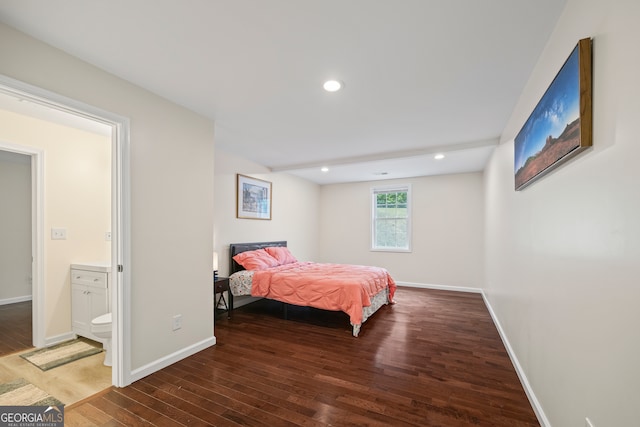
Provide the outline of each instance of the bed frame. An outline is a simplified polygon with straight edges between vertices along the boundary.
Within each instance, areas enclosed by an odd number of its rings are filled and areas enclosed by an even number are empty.
[[[287,241],[273,241],[271,242],[238,243],[230,243],[230,263],[229,276],[236,272],[246,270],[241,265],[234,261],[233,257],[238,254],[247,251],[266,248],[267,247],[287,247]],[[233,304],[234,304],[232,292],[229,290],[228,294],[229,300],[229,313],[233,312]],[[285,319],[286,317],[286,308],[287,304],[284,304]]]
[[[242,252],[271,247],[287,247],[287,241],[272,241],[270,242],[238,243],[230,244],[230,275],[236,272],[244,270],[244,268],[233,260],[234,256]],[[353,336],[357,338],[362,325],[371,315],[384,305],[389,304],[389,288],[387,287],[384,292],[381,292],[372,299],[371,306],[367,307],[363,307],[363,318],[361,325],[353,325]],[[233,309],[233,294],[229,290],[229,303],[230,313]],[[287,317],[287,308],[289,304],[282,302],[283,306],[283,315],[286,320]]]

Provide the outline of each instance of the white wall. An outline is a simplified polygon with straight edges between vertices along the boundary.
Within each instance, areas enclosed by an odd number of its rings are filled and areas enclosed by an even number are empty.
[[[11,144],[42,150],[44,159],[44,229],[45,325],[45,339],[71,332],[70,263],[90,261],[110,262],[111,243],[105,240],[104,233],[111,230],[111,137],[87,132],[6,111],[0,109],[0,139]],[[50,230],[55,227],[67,229],[67,238],[63,240],[51,240]],[[30,179],[25,197],[31,197]],[[30,239],[31,216],[29,212],[29,233],[27,238]]]
[[[132,371],[199,343],[212,341],[213,334],[213,300],[211,284],[211,270],[213,222],[213,200],[214,126],[212,121],[207,119],[12,29],[0,24],[0,73],[13,78],[126,117],[130,118],[131,232],[131,265],[124,266],[131,272],[131,337]],[[171,317],[176,314],[183,314],[182,330],[171,331]]]
[[[20,300],[30,300],[32,295],[31,272],[31,168],[29,156],[8,152],[0,151],[0,198],[1,202],[0,215],[0,304],[16,302]],[[4,122],[0,120],[4,126]]]
[[[328,185],[321,187],[321,216],[320,259],[324,262],[375,265],[387,268],[396,281],[427,285],[481,288],[483,277],[483,228],[484,224],[483,189],[482,173],[470,173],[396,180]],[[412,187],[412,253],[370,252],[371,187],[382,186],[409,183]]]
[[[229,255],[229,243],[235,243],[286,240],[292,253],[301,261],[318,261],[319,220],[319,202],[320,186],[300,178],[284,173],[270,173],[268,169],[253,162],[220,150],[216,150],[215,167],[215,223],[214,238],[215,248],[219,255],[219,276],[228,276],[230,262]],[[236,216],[236,174],[241,174],[272,182],[272,220],[239,219]],[[236,298],[234,305],[241,305],[244,298]]]
[[[503,134],[502,143],[494,154],[486,171],[486,294],[551,426],[582,427],[588,415],[595,427],[638,425],[640,417],[640,335],[639,284],[640,262],[640,169],[636,166],[640,153],[637,126],[640,115],[640,58],[637,43],[640,38],[640,2],[625,0],[569,0],[564,12],[523,93]],[[594,73],[594,148],[521,192],[513,191],[513,139],[578,40],[585,37],[593,37]]]

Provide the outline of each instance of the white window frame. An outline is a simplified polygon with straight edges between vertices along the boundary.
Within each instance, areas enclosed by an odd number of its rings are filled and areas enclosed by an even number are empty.
[[[411,184],[397,184],[399,185],[387,186],[379,186],[371,187],[371,192],[370,196],[371,210],[370,250],[378,252],[412,252],[412,236],[411,227],[412,219]],[[375,247],[376,219],[377,194],[382,193],[386,193],[390,192],[407,192],[407,248],[391,247]]]

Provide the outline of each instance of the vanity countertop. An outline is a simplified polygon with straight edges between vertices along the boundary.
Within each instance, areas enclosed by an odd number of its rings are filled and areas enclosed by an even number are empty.
[[[110,262],[84,262],[80,263],[75,263],[70,265],[72,269],[92,271],[110,273],[112,266]]]

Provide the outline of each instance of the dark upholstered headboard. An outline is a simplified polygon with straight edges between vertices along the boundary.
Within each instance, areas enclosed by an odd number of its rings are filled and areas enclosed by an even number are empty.
[[[230,244],[230,275],[238,271],[244,270],[244,268],[233,260],[233,257],[237,254],[248,251],[270,247],[287,247],[287,241],[273,241],[271,242],[265,242],[243,243],[234,243]]]

